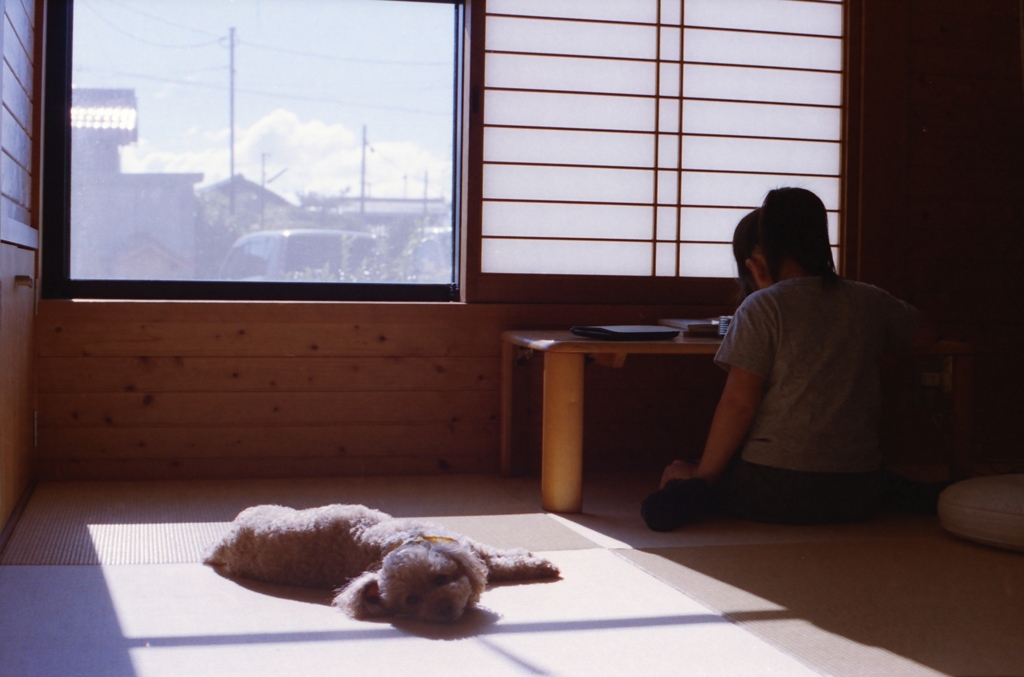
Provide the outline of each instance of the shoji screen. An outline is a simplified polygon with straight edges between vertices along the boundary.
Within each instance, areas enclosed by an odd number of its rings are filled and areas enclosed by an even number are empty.
[[[715,277],[736,275],[729,244],[735,223],[774,187],[793,185],[815,190],[829,208],[833,244],[839,240],[843,3],[805,0],[487,0],[481,271],[487,273]]]

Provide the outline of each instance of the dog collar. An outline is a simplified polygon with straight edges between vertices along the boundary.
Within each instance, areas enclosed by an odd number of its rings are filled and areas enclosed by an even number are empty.
[[[445,543],[454,543],[458,540],[450,537],[438,536],[419,536],[397,541],[395,541],[389,544],[384,551],[384,556],[386,556],[395,550],[408,545],[414,545],[424,543],[438,544]]]

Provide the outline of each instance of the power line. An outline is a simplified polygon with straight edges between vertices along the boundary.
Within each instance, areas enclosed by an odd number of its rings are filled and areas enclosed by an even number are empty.
[[[187,44],[173,44],[157,42],[141,37],[123,29],[118,26],[105,17],[90,4],[84,2],[81,4],[94,14],[96,18],[118,33],[132,39],[151,46],[175,49],[190,49],[203,47],[217,44],[219,40],[213,40],[201,43]]]
[[[159,22],[174,26],[186,30],[205,35],[220,39],[221,35],[169,20],[149,13],[128,5],[111,0],[107,0],[111,4]]]
[[[406,169],[379,151],[373,144],[366,141],[365,134],[365,125],[364,128],[364,146],[369,148],[370,151],[375,154],[386,162],[404,173]],[[434,194],[444,199],[447,199],[443,192],[436,189],[433,189]],[[424,181],[425,192],[427,189],[426,178]]]
[[[290,54],[340,62],[382,65],[423,66],[445,66],[450,68],[453,64],[447,62],[405,61],[381,60],[337,56],[279,47],[250,42],[240,42],[239,45],[270,51]]]
[[[367,59],[365,58],[338,56],[252,42],[245,42],[238,40],[235,46],[244,46],[269,51],[345,63],[360,63],[376,65],[395,65],[420,67],[451,66],[451,62],[439,62]],[[159,17],[130,6],[108,0],[112,4],[159,22],[216,38],[210,41],[196,44],[171,44],[155,42],[134,34],[116,25],[104,16],[88,3],[78,0],[87,7],[104,23],[117,32],[130,38],[154,46],[168,48],[192,48],[206,46],[217,43],[223,44],[223,37],[213,33]]]
[[[247,88],[236,87],[236,92],[265,97],[326,103],[376,110],[381,110],[439,116],[450,117],[451,113],[391,106],[376,105],[344,100]],[[228,91],[229,87],[222,84],[199,82],[167,77],[121,71],[110,69],[101,71],[84,67],[76,67],[75,70],[81,72],[102,72],[115,77],[128,77],[146,80],[169,83],[217,91]]]

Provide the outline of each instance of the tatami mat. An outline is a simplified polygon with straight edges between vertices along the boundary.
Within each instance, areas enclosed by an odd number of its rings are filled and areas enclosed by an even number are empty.
[[[584,484],[584,513],[560,516],[582,527],[603,534],[608,547],[631,548],[692,547],[776,543],[800,543],[914,538],[923,535],[941,535],[941,530],[935,517],[898,514],[890,514],[868,522],[828,525],[783,525],[748,522],[718,517],[673,532],[661,533],[648,530],[640,519],[639,506],[643,498],[657,488],[658,475],[651,473],[609,473],[589,476]]]
[[[916,538],[633,550],[621,553],[636,564],[782,649],[799,656],[824,673],[844,677],[879,675],[1024,675],[1024,556],[935,535]]]
[[[437,676],[452,677],[565,675],[581,677],[699,675],[703,677],[817,677],[816,672],[608,551],[591,549],[548,553],[564,572],[557,582],[495,586],[484,593],[481,604],[456,624],[436,625],[407,622],[356,622],[328,606],[254,592],[196,564],[86,567],[0,567],[0,596],[6,607],[27,611],[20,618],[0,612],[0,674],[21,677],[244,677],[352,675],[363,677]]]
[[[588,475],[584,484],[584,514],[548,515],[540,509],[538,480],[475,476],[214,482],[51,483],[37,487],[0,561],[0,677],[56,675],[135,677],[162,675],[319,675],[343,668],[345,674],[644,675],[771,675],[1024,677],[1024,556],[955,540],[941,531],[934,517],[891,516],[861,524],[791,528],[719,519],[663,535],[648,531],[639,516],[638,504],[658,480],[655,474]],[[264,502],[304,508],[334,502],[364,503],[399,516],[425,517],[491,545],[543,551],[563,568],[561,581],[491,587],[480,606],[454,626],[354,622],[328,606],[329,593],[225,579],[197,562],[241,509]]]
[[[263,503],[275,503],[298,508],[313,507],[333,502],[364,503],[395,515],[425,518],[497,547],[522,547],[533,550],[563,550],[598,547],[591,541],[551,519],[491,478],[441,478],[431,482],[379,478],[234,482],[187,482],[49,483],[38,486],[0,560],[1,565],[69,565],[181,563],[200,562],[207,548],[225,533],[235,515],[246,507]]]

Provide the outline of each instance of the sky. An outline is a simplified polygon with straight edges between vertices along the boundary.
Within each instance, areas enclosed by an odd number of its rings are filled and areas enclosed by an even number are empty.
[[[447,4],[382,0],[75,0],[72,83],[76,87],[132,88],[138,99],[138,142],[121,149],[122,172],[202,172],[202,188],[229,176],[229,29],[235,27],[235,171],[259,184],[263,162],[269,188],[295,202],[299,193],[314,192],[322,195],[359,194],[363,125],[367,130],[368,196],[423,198],[425,185],[429,197],[451,199],[454,8]]]

